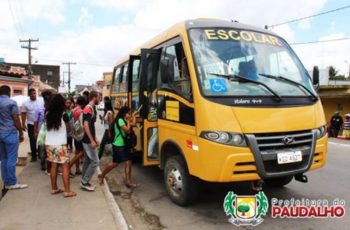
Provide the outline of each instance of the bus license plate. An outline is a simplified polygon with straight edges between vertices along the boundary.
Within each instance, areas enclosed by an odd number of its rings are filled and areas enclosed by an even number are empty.
[[[279,153],[277,154],[277,158],[278,164],[285,164],[289,163],[298,162],[302,161],[302,155],[301,151],[297,151],[293,152],[287,152]]]

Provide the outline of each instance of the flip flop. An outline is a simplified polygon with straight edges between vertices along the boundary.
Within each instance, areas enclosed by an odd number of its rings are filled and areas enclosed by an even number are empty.
[[[53,195],[58,194],[64,192],[62,189],[58,188],[59,189],[52,190],[51,193]]]
[[[103,185],[104,183],[104,178],[102,178],[102,174],[99,174],[98,177],[100,185]]]
[[[128,188],[134,188],[138,187],[138,184],[134,183],[128,184],[130,183],[127,183],[124,179],[124,185]]]
[[[64,197],[66,198],[73,197],[77,195],[78,194],[72,191],[69,192],[64,192]]]

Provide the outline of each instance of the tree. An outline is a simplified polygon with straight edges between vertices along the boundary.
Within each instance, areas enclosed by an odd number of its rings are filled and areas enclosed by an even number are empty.
[[[329,71],[328,75],[329,73],[329,78],[330,80],[334,80],[336,77],[338,73],[338,69],[337,71],[336,68],[332,66],[329,66]]]
[[[238,211],[242,213],[242,216],[245,216],[245,213],[248,212],[249,212],[250,208],[248,205],[243,204],[238,206]]]

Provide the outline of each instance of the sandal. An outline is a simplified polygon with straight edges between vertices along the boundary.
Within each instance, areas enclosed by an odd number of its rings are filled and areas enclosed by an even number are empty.
[[[53,195],[58,194],[64,192],[62,189],[58,188],[59,189],[51,190],[51,194]]]
[[[124,185],[128,188],[134,188],[138,187],[138,184],[134,183],[127,183],[124,179]]]
[[[104,183],[104,177],[103,179],[102,174],[99,174],[98,177],[100,185],[103,185]]]
[[[69,192],[64,192],[64,197],[66,198],[73,197],[77,195],[78,194],[72,191]]]

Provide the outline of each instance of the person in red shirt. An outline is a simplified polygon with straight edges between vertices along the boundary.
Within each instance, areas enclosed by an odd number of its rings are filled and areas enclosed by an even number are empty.
[[[84,153],[84,151],[82,141],[78,141],[74,139],[75,152],[75,156],[71,159],[70,164],[70,170],[74,164],[75,166],[76,164],[76,171],[75,175],[79,175],[82,174],[80,167],[80,163],[79,160],[83,157]],[[73,110],[73,116],[74,122],[78,121],[80,117],[83,112],[83,106],[86,104],[85,99],[83,96],[79,96],[77,99],[76,103],[76,107]]]

